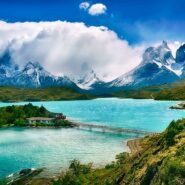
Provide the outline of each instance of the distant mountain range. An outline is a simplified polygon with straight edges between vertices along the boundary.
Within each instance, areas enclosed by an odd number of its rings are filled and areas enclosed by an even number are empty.
[[[141,63],[135,68],[123,75],[110,82],[105,82],[100,79],[92,69],[85,71],[83,75],[73,78],[73,79],[66,76],[55,76],[50,73],[43,68],[39,63],[29,62],[25,65],[23,69],[20,69],[19,66],[15,65],[11,58],[10,52],[5,52],[0,58],[0,86],[11,86],[31,88],[46,87],[58,86],[63,87],[67,87],[75,89],[80,91],[105,94],[115,91],[138,88],[147,86],[164,84],[174,82],[185,78],[185,43],[177,49],[175,58],[173,57],[172,52],[168,46],[167,42],[163,41],[162,44],[157,47],[151,47],[147,48],[143,54]]]
[[[66,76],[62,76],[58,77],[53,75],[47,71],[38,63],[29,62],[25,65],[23,69],[19,69],[19,67],[12,62],[9,53],[7,52],[1,57],[0,62],[0,85],[3,86],[7,86],[24,87],[28,88],[49,87],[56,86],[65,87],[69,87],[78,90],[79,88],[77,85]]]

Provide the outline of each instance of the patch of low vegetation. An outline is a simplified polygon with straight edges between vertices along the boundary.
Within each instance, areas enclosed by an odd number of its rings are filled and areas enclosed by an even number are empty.
[[[100,185],[108,185],[115,184],[117,180],[117,177],[121,171],[121,168],[123,165],[128,156],[128,153],[122,153],[116,156],[116,161],[111,164],[106,165],[104,168],[98,169],[94,169],[92,163],[86,164],[81,164],[80,161],[76,160],[71,161],[71,163],[69,167],[69,170],[65,173],[63,173],[59,179],[55,181],[53,181],[53,185]]]
[[[159,93],[161,89],[160,86],[154,86],[150,87],[147,87],[135,89],[125,90],[116,92],[111,95],[117,97],[122,98],[127,98],[142,99],[154,99],[157,93]]]
[[[32,101],[51,101],[70,100],[82,100],[93,99],[94,97],[93,95],[85,94],[78,92],[75,90],[69,88],[59,87],[38,88],[32,88],[34,89],[29,88],[25,88],[7,87],[0,87],[0,101],[3,102],[9,102]]]

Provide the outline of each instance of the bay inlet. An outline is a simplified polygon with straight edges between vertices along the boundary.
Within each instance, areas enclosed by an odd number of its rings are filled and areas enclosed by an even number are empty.
[[[137,133],[120,133],[102,132],[95,129],[91,130],[87,129],[69,128],[65,129],[61,128],[56,129],[52,128],[52,129],[43,128],[39,129],[35,128],[0,128],[0,178],[25,168],[40,168],[44,167],[49,170],[47,175],[55,175],[60,171],[67,168],[71,160],[77,159],[85,163],[93,162],[95,166],[101,166],[114,160],[116,154],[129,150],[126,144],[128,140],[142,136]],[[81,101],[64,101],[42,102],[31,102],[35,105],[42,105],[52,112],[64,113],[69,118],[80,124],[80,122],[92,125],[100,125],[103,127],[123,129],[124,128],[131,130],[137,130],[149,132],[160,132],[164,130],[172,120],[180,119],[185,116],[185,111],[173,110],[168,108],[178,102],[168,101],[140,100],[108,98],[106,99],[100,99]],[[28,102],[22,102],[18,103],[0,103],[0,107],[15,104],[25,104]]]

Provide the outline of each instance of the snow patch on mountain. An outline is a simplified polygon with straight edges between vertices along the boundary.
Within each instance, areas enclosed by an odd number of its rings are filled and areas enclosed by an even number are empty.
[[[79,87],[82,89],[89,90],[93,88],[93,84],[94,85],[97,83],[101,82],[101,81],[94,71],[91,69],[87,71],[84,74],[79,76],[80,77],[74,78],[73,79],[73,80],[77,85]]]
[[[114,87],[119,87],[130,84],[134,81],[133,75],[132,77],[131,72],[130,72],[128,73],[127,73],[121,76],[115,80],[113,81],[112,82],[110,86],[112,87],[116,86]]]

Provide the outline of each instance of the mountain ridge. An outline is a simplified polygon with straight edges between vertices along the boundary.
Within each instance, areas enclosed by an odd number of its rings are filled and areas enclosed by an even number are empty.
[[[128,88],[135,88],[153,85],[157,85],[166,83],[170,83],[176,81],[180,79],[180,77],[178,74],[175,63],[176,63],[175,59],[172,55],[172,53],[167,44],[167,42],[163,41],[162,44],[156,47],[151,47],[147,48],[143,54],[141,63],[133,69],[125,74],[122,75],[111,82],[109,83],[109,87],[116,87],[118,90]]]
[[[72,78],[65,76],[56,76],[47,71],[37,62],[29,62],[21,69],[13,62],[9,51],[5,51],[5,52],[0,58],[0,85],[5,86],[10,86],[31,88],[48,87],[58,86],[61,87],[69,87],[79,91],[84,92],[96,94],[108,94],[117,91],[128,89],[135,89],[148,86],[159,85],[174,82],[185,78],[185,44],[182,45],[177,49],[175,58],[172,53],[166,41],[163,41],[159,46],[153,47],[148,47],[143,54],[141,63],[130,71],[124,74],[109,82],[105,82],[99,78],[92,68],[86,67],[87,68],[82,75]]]

